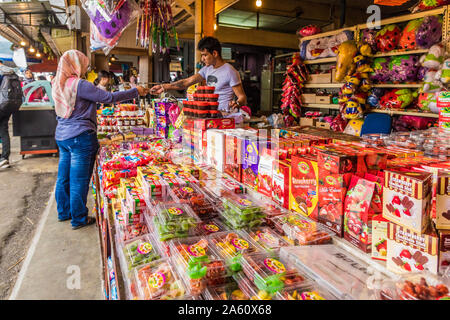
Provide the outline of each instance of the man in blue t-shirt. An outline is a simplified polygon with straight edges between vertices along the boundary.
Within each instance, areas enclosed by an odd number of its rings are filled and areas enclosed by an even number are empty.
[[[198,48],[201,52],[201,57],[202,61],[205,65],[198,73],[188,78],[184,79],[168,84],[156,85],[149,91],[153,94],[160,94],[166,90],[184,90],[190,86],[205,81],[207,85],[215,87],[215,94],[219,94],[219,110],[223,113],[229,113],[242,106],[246,105],[247,100],[238,71],[232,66],[224,61],[221,56],[221,44],[216,38],[210,37],[205,37],[200,40],[198,44]],[[238,100],[233,100],[235,95]]]

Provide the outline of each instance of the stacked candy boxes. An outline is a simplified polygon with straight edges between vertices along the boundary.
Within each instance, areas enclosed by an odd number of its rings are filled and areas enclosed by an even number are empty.
[[[172,105],[172,103],[170,102],[155,102],[154,109],[155,110],[156,134],[159,137],[163,138],[167,138],[168,137],[170,121],[169,116],[169,109]]]
[[[230,226],[233,229],[240,229],[248,227],[252,228],[260,225],[264,222],[265,215],[263,208],[257,205],[257,201],[248,195],[238,195],[234,193],[227,193],[222,199],[223,210],[221,214],[224,219],[226,224]]]
[[[194,296],[200,295],[206,288],[226,284],[229,280],[229,272],[223,259],[218,256],[214,251],[210,242],[205,237],[192,237],[190,238],[171,241],[170,245],[174,263],[177,267],[178,271],[182,278],[189,293]]]

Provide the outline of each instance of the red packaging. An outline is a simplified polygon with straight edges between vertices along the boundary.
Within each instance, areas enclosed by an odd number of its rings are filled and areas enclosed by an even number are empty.
[[[225,136],[226,141],[225,148],[225,159],[224,172],[229,175],[233,178],[242,183],[242,158],[243,138],[229,134]]]
[[[443,274],[446,270],[446,269],[450,267],[450,230],[440,230],[439,233],[440,238],[439,241],[439,248],[440,246],[439,255],[439,272]]]
[[[357,176],[352,176],[351,182],[346,195],[344,210],[344,238],[363,251],[367,253],[371,252],[372,230],[372,220],[373,212],[370,208],[370,204],[375,190],[375,183],[361,178]]]
[[[235,127],[235,123],[234,118],[225,118],[221,119],[196,119],[194,123],[194,125],[195,129],[199,129],[203,130],[210,129],[234,129]]]
[[[356,172],[357,168],[357,159],[356,155],[352,155],[337,151],[329,149],[328,150],[324,147],[316,147],[318,151],[318,163],[319,171],[325,174],[342,174],[347,173]]]
[[[258,166],[258,192],[266,196],[271,197],[272,195],[272,183],[273,163],[276,159],[271,155],[276,153],[271,151],[273,150],[268,149],[264,149],[259,161]]]
[[[319,171],[318,206],[318,221],[324,224],[329,229],[336,233],[339,237],[343,237],[344,200],[352,174],[351,173],[345,174],[322,175]]]
[[[382,176],[375,175],[367,173],[365,173],[364,178],[375,183],[375,188],[370,207],[374,212],[374,214],[381,214],[382,212],[382,199],[384,180],[384,175]]]
[[[290,209],[305,215],[316,221],[318,220],[318,202],[319,172],[317,158],[310,156],[299,157],[295,156],[292,159],[290,189]]]
[[[290,175],[291,166],[289,161],[273,161],[272,184],[272,200],[286,209],[289,209],[289,205]]]

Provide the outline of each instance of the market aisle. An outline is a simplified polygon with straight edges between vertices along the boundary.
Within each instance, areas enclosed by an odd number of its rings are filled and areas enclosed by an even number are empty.
[[[84,300],[99,300],[104,299],[101,276],[101,258],[98,233],[96,227],[92,226],[73,231],[69,222],[57,222],[56,203],[53,198],[43,217],[43,225],[42,232],[37,231],[38,238],[35,249],[28,266],[24,262],[24,273],[20,275],[10,299],[33,299]],[[93,198],[89,193],[88,207],[93,208]]]

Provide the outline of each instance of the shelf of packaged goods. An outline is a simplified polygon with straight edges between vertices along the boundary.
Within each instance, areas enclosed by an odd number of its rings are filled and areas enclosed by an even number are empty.
[[[398,51],[398,50],[387,52],[383,52],[377,53],[371,56],[373,58],[383,57],[392,56],[402,55],[413,54],[422,54],[427,53],[429,49],[418,49],[416,50]]]
[[[337,57],[327,57],[329,58],[325,58],[310,60],[304,60],[303,63],[306,64],[314,64],[331,63],[336,63],[337,59]]]
[[[338,88],[342,87],[343,83],[315,83],[317,84],[312,83],[308,83],[303,86],[306,88]]]
[[[418,84],[374,84],[370,85],[373,87],[384,88],[418,88],[422,87],[422,84],[420,83]]]
[[[419,112],[411,110],[400,111],[394,110],[386,110],[372,109],[368,111],[371,112],[380,113],[384,113],[392,115],[404,115],[417,116],[435,118],[439,118],[439,116],[438,114],[422,112]]]
[[[442,7],[435,9],[401,16],[384,19],[379,22],[380,27],[381,26],[403,22],[410,21],[410,20],[419,19],[428,16],[443,14],[447,8],[447,6],[442,6]],[[358,30],[362,30],[368,28],[367,24],[360,24],[356,26]]]
[[[303,107],[310,108],[315,108],[328,109],[332,109],[339,110],[339,105],[337,104],[324,104],[308,103],[309,104],[304,104]]]
[[[320,33],[313,35],[300,38],[300,42],[301,42],[314,39],[330,36],[338,34],[346,30],[353,32],[355,32],[356,28],[356,26],[352,26],[352,27],[345,28],[334,30],[328,32]]]

